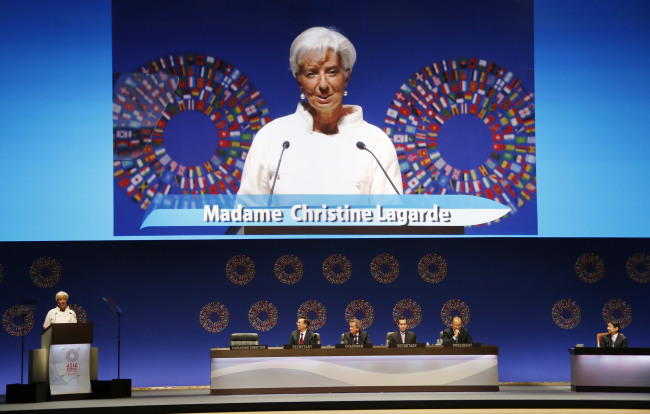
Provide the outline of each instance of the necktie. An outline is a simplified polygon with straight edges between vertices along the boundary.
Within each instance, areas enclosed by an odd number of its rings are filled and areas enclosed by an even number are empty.
[[[354,338],[354,343],[357,344],[358,344],[358,337],[356,334]]]
[[[299,344],[303,344],[303,337],[304,333],[301,333],[300,335],[300,339]]]
[[[405,343],[405,333],[403,332],[401,333],[402,343]]]

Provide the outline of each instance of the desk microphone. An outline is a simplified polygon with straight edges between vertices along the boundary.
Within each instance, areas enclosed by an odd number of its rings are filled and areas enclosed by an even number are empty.
[[[362,141],[358,141],[356,144],[357,148],[368,151],[374,158],[388,180],[398,195],[402,195],[401,194],[397,189],[393,182],[380,162],[372,151],[370,151]]]
[[[270,195],[272,195],[274,191],[274,189],[279,172],[279,170],[284,151],[288,148],[290,147],[290,142],[285,140],[282,144],[282,148],[283,148],[279,158],[278,165],[275,173],[273,182],[272,187],[270,193]]]

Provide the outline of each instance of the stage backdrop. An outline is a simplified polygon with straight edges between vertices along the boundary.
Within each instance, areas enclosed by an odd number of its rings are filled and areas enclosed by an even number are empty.
[[[624,329],[632,346],[650,346],[647,333],[648,239],[647,155],[650,151],[646,127],[650,25],[647,19],[650,1],[632,0],[622,6],[605,0],[547,0],[534,3],[534,67],[530,42],[531,13],[514,17],[501,1],[434,3],[417,1],[329,3],[326,9],[318,2],[191,2],[170,10],[161,2],[126,2],[63,0],[55,2],[0,2],[0,74],[4,81],[0,103],[2,198],[0,205],[0,302],[4,328],[0,335],[0,389],[20,379],[20,342],[23,332],[27,348],[39,348],[39,327],[58,290],[69,290],[80,314],[96,324],[96,343],[100,348],[100,377],[116,377],[117,316],[100,298],[113,297],[123,309],[123,377],[133,377],[135,385],[208,384],[210,347],[226,345],[229,332],[255,330],[249,323],[249,309],[261,300],[276,306],[278,321],[269,331],[260,332],[263,344],[278,345],[286,342],[300,306],[310,300],[321,302],[328,315],[320,330],[326,343],[333,344],[345,328],[345,309],[355,300],[366,300],[376,315],[368,330],[376,343],[391,329],[394,304],[420,305],[423,320],[414,329],[421,339],[431,342],[443,327],[440,312],[447,303],[470,312],[468,327],[477,341],[499,344],[502,381],[568,381],[568,348],[578,343],[595,344],[594,333],[604,331],[603,312],[631,321]],[[391,129],[406,115],[391,106],[404,86],[421,81],[414,75],[437,63],[484,58],[510,70],[534,96],[536,133],[539,138],[539,190],[516,214],[498,224],[501,234],[531,234],[527,214],[537,217],[539,239],[449,239],[443,238],[286,241],[263,239],[180,241],[170,237],[138,233],[143,209],[119,183],[112,145],[117,74],[134,73],[156,59],[206,53],[227,61],[257,87],[265,102],[257,111],[274,119],[293,110],[299,97],[286,60],[289,43],[300,30],[312,25],[336,25],[359,46],[359,59],[351,80],[349,102],[363,105],[370,122]],[[304,263],[303,277],[295,285],[282,284],[274,274],[277,259],[291,253]],[[322,275],[323,262],[334,253],[348,257],[353,273],[344,284],[331,283]],[[390,253],[399,262],[400,274],[388,285],[373,279],[370,266],[375,256]],[[424,256],[446,263],[448,273],[437,284],[422,280],[417,265]],[[226,265],[242,263],[236,280],[245,279],[251,263],[255,263],[255,277],[247,284],[235,284],[226,277]],[[35,312],[20,316],[24,303],[39,302]],[[532,0],[512,3],[530,11]],[[203,309],[208,328],[219,332],[206,331],[199,319]],[[269,26],[268,13],[284,10]],[[228,323],[216,315],[228,309]]]
[[[650,347],[649,316],[650,244],[647,239],[482,239],[397,240],[173,241],[5,243],[1,246],[0,300],[4,330],[0,344],[0,387],[20,380],[20,337],[9,335],[25,333],[26,350],[40,347],[40,333],[46,312],[55,306],[54,297],[58,290],[66,290],[77,313],[95,324],[95,346],[99,346],[99,375],[102,380],[117,377],[117,316],[101,298],[112,298],[122,310],[122,344],[121,377],[132,378],[134,386],[205,385],[209,383],[209,348],[228,346],[231,332],[259,332],[261,344],[279,346],[287,343],[299,313],[304,312],[314,321],[324,345],[335,345],[347,328],[346,319],[354,315],[366,322],[373,344],[384,344],[386,333],[397,329],[394,318],[403,312],[421,342],[435,343],[447,317],[463,314],[474,341],[499,346],[499,381],[569,381],[569,348],[579,344],[595,346],[597,333],[606,331],[605,317],[620,319],[631,347]],[[38,301],[37,309],[23,322],[18,305]]]

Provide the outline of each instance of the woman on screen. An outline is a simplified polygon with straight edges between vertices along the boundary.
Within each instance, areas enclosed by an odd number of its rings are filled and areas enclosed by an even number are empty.
[[[380,129],[364,121],[362,107],[354,105],[344,105],[343,101],[356,58],[355,48],[347,38],[335,30],[321,27],[314,27],[305,31],[296,38],[290,47],[290,66],[300,91],[300,100],[295,113],[272,121],[258,132],[247,155],[238,194],[389,194],[402,193],[402,184],[399,166],[395,149],[387,135]],[[378,162],[370,152],[378,158]]]
[[[65,291],[60,291],[54,296],[58,306],[50,310],[47,315],[44,322],[43,329],[47,329],[51,324],[60,323],[77,323],[76,313],[66,305],[69,298],[69,296]]]

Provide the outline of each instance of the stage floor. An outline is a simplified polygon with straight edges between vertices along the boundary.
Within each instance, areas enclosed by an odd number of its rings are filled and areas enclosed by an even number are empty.
[[[354,413],[413,414],[434,411],[439,414],[492,413],[607,413],[618,412],[650,414],[650,393],[612,393],[572,392],[569,385],[500,385],[500,392],[473,392],[357,393],[302,394],[298,395],[275,394],[236,396],[211,396],[209,387],[167,387],[141,390],[135,388],[131,398],[64,401],[24,404],[5,404],[4,396],[0,397],[0,412],[33,413],[88,413],[97,414],[112,413],[127,414],[236,412],[240,413],[283,412],[316,412],[323,414],[345,411]]]

